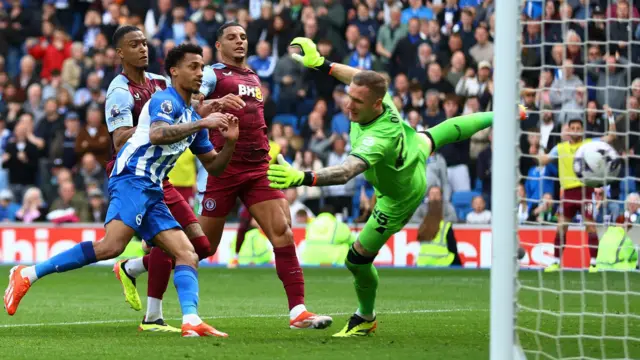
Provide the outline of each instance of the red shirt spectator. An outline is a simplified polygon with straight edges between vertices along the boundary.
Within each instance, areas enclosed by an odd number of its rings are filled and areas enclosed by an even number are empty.
[[[52,70],[61,70],[63,62],[71,56],[71,42],[63,30],[55,30],[51,42],[41,42],[29,48],[29,54],[42,62],[41,78],[49,80],[50,79]]]

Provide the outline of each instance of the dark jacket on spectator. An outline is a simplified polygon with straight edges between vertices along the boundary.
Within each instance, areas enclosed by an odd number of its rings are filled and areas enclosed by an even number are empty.
[[[25,163],[18,159],[18,145],[14,139],[11,139],[5,149],[5,154],[7,154],[11,157],[5,162],[3,162],[2,167],[8,169],[9,177],[9,183],[11,184],[32,185],[36,183],[38,164],[40,156],[40,150],[33,144],[28,141],[24,142],[25,146],[23,150],[27,158],[27,162]]]

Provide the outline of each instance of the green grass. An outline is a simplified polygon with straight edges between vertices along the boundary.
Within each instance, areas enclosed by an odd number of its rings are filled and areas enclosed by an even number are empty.
[[[381,284],[377,306],[379,329],[375,338],[333,339],[330,335],[340,329],[357,306],[350,275],[346,269],[305,269],[307,307],[313,311],[333,315],[335,323],[329,330],[297,331],[289,330],[285,295],[274,269],[236,269],[203,268],[200,272],[200,313],[213,325],[231,335],[228,339],[181,339],[178,334],[137,333],[136,326],[144,313],[132,311],[124,302],[119,285],[107,267],[91,267],[77,271],[53,275],[37,283],[23,301],[17,314],[12,317],[0,316],[0,353],[2,359],[198,359],[202,358],[227,359],[487,359],[489,350],[489,275],[488,271],[391,269],[380,269]],[[542,294],[542,307],[538,290],[523,290],[521,304],[558,313],[561,303],[565,311],[578,311],[583,308],[598,314],[603,313],[603,295],[594,293],[602,288],[602,274],[544,274],[543,281],[546,288],[594,289],[593,296]],[[640,313],[639,296],[622,296],[610,294],[606,296],[606,313]],[[539,320],[534,313],[523,311],[520,316],[520,324],[530,329],[538,329],[556,335],[559,317],[543,314]],[[607,335],[624,335],[625,327],[631,335],[640,335],[638,319],[628,319],[628,324],[617,318],[606,319]],[[172,325],[179,325],[179,308],[175,291],[171,284],[165,299],[165,316]],[[601,335],[602,320],[600,316],[583,317],[584,334]],[[584,340],[582,357],[602,358],[600,341]],[[563,317],[560,329],[566,334],[579,334],[580,317]],[[579,345],[575,340],[561,340],[562,357],[581,356]],[[608,340],[603,343],[609,357],[625,357],[624,348],[619,341]],[[607,289],[624,290],[627,282],[622,274],[607,274]],[[538,286],[540,280],[538,272],[522,272],[520,276],[525,286]],[[558,358],[556,342],[541,338],[540,343],[545,353]],[[521,339],[528,349],[538,350],[535,337],[521,332]],[[640,359],[639,343],[628,342],[627,356]],[[146,294],[146,276],[139,280],[140,294]],[[636,275],[629,275],[628,283],[638,287]],[[0,273],[8,274],[5,266]],[[0,286],[7,286],[4,279]]]

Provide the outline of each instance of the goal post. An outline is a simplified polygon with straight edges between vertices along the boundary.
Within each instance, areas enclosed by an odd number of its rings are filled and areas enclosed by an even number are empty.
[[[515,192],[517,177],[517,128],[520,72],[519,65],[519,51],[520,31],[519,18],[520,0],[496,0],[496,25],[494,55],[494,101],[493,108],[495,115],[493,127],[492,160],[492,247],[490,325],[490,356],[492,360],[518,360],[515,332],[515,307],[514,298],[515,294],[516,254],[516,197]]]
[[[530,198],[528,187],[525,201],[521,202],[516,190],[520,182],[526,183],[537,175],[538,196],[550,191],[542,189],[545,178],[559,184],[559,170],[551,175],[532,161],[527,167],[531,172],[521,169],[522,164],[536,157],[540,148],[549,153],[554,144],[566,141],[571,134],[565,128],[569,120],[581,119],[585,138],[599,137],[609,131],[609,119],[613,117],[617,139],[611,144],[624,160],[624,168],[617,177],[604,179],[605,186],[588,195],[584,186],[574,183],[566,189],[581,189],[582,195],[576,202],[588,197],[584,209],[593,213],[600,240],[607,229],[622,217],[634,224],[626,235],[635,242],[636,252],[640,243],[640,198],[627,197],[640,189],[640,0],[495,0],[494,72],[492,174],[492,231],[490,333],[490,359],[497,360],[640,359],[640,271],[632,268],[593,268],[595,256],[588,250],[597,248],[586,224],[584,214],[570,215],[572,224],[563,236],[565,245],[556,272],[544,272],[543,268],[556,262],[554,239],[557,223],[552,214],[562,208],[558,188],[552,191],[553,210],[544,206],[543,214],[522,217],[521,208],[538,207],[540,197]],[[531,121],[521,128],[516,104],[526,101],[530,93],[535,93],[535,104],[528,113],[540,119],[537,129],[528,129]],[[527,251],[524,260],[517,259],[519,245]],[[572,152],[565,147],[562,157],[573,159]],[[575,147],[579,147],[580,138],[574,138]],[[613,113],[608,116],[606,104]]]

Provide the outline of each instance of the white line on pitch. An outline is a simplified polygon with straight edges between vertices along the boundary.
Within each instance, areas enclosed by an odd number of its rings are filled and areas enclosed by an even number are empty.
[[[118,319],[114,320],[103,320],[87,321],[69,322],[47,323],[6,324],[0,326],[0,328],[33,327],[54,326],[85,325],[112,324],[117,323],[134,323],[137,321],[133,319]],[[379,313],[383,315],[390,314],[414,314],[437,313],[463,312],[467,311],[484,312],[489,310],[486,309],[424,309],[420,310],[394,311]],[[223,315],[219,316],[204,316],[203,319],[222,319],[245,318],[286,318],[287,314],[251,314],[249,315],[231,315],[227,316]],[[345,313],[338,313],[326,314],[330,316],[336,316],[351,315],[352,313],[343,312]],[[172,318],[167,320],[181,320],[181,318]]]

